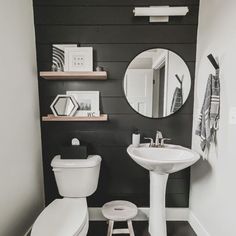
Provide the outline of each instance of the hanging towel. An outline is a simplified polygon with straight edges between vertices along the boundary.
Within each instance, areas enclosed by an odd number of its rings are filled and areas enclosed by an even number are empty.
[[[203,152],[208,151],[211,141],[215,141],[215,137],[216,131],[218,128],[218,123],[220,112],[220,87],[219,70],[217,70],[215,76],[211,74],[208,79],[207,84],[204,100],[199,118],[196,130],[196,135],[200,136],[201,141],[200,145]]]
[[[174,92],[172,101],[171,110],[170,112],[173,113],[180,109],[180,108],[183,104],[183,97],[182,88],[179,88],[177,86]]]

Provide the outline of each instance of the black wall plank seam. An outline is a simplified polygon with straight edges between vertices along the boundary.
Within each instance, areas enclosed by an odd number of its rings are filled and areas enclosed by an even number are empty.
[[[160,47],[171,50],[180,55],[181,56],[185,56],[185,61],[188,62],[195,61],[195,50],[196,52],[195,44],[138,44],[95,44],[81,43],[80,46],[83,47],[93,47],[94,51],[94,61],[101,62],[130,62],[136,55],[145,50],[153,48],[160,48]],[[51,57],[52,53],[51,44],[39,44],[37,50],[38,48],[38,58],[42,61],[50,63],[51,61]]]
[[[197,26],[195,25],[152,25],[143,26],[137,25],[129,26],[131,25],[115,25],[111,26],[107,25],[101,26],[66,26],[38,25],[36,28],[36,37],[38,43],[63,43],[67,42],[88,43],[104,43],[108,44],[113,43],[176,43],[196,43]]]
[[[100,111],[109,114],[109,122],[41,122],[46,204],[59,197],[50,163],[55,154],[60,154],[60,147],[69,145],[71,138],[76,137],[82,140],[88,147],[89,154],[98,154],[102,156],[102,163],[98,189],[94,195],[88,198],[88,206],[99,207],[106,202],[115,199],[123,199],[131,201],[142,207],[149,206],[149,177],[148,172],[133,162],[126,152],[126,148],[131,142],[132,129],[139,128],[142,134],[142,142],[144,136],[153,137],[157,129],[161,130],[165,137],[170,137],[173,143],[189,147],[191,142],[193,104],[193,88],[195,68],[197,27],[199,0],[159,0],[158,5],[189,5],[190,13],[185,17],[171,17],[170,23],[150,24],[147,17],[134,17],[132,12],[133,6],[142,6],[157,5],[157,0],[121,0],[117,1],[103,0],[34,0],[34,7],[38,70],[51,70],[51,43],[78,43],[82,46],[91,46],[94,50],[94,66],[103,66],[108,72],[108,81],[49,81],[39,78],[40,112],[42,116],[51,113],[49,105],[57,94],[63,94],[69,90],[100,90]],[[138,114],[128,105],[123,92],[123,78],[126,69],[131,60],[140,52],[155,47],[164,48],[174,51],[186,61],[192,77],[192,83],[190,95],[185,105],[175,114],[166,118],[156,119],[146,118]],[[171,174],[168,181],[166,197],[166,207],[188,207],[190,169]]]
[[[51,7],[35,7],[35,18],[38,25],[135,25],[149,25],[149,17],[133,17],[133,7],[116,7],[116,12],[113,11],[114,7],[81,7],[76,6],[66,7],[57,7],[55,6]],[[180,25],[188,24],[192,25],[197,24],[198,6],[189,6],[189,13],[184,17],[171,17],[169,22],[163,24],[175,24],[173,25],[182,24]],[[63,14],[65,11],[69,13],[67,16]]]

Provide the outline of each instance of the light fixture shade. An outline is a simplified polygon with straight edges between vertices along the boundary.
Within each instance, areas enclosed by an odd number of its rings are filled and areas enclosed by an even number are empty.
[[[134,10],[134,15],[137,16],[150,16],[150,22],[168,22],[169,18],[169,16],[184,16],[189,12],[189,8],[184,6],[185,7],[179,7],[161,6],[151,6],[149,7],[135,7]]]

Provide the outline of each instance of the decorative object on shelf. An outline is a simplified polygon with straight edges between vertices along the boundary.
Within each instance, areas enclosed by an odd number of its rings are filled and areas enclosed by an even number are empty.
[[[61,67],[58,67],[54,64],[52,64],[51,71],[56,72],[61,70]]]
[[[52,71],[64,71],[65,57],[65,48],[69,48],[73,47],[74,48],[78,46],[75,44],[53,44],[52,47]]]
[[[71,95],[74,97],[78,104],[78,110],[76,111],[75,116],[88,116],[86,117],[100,116],[99,103],[99,91],[67,91],[66,93],[67,95]]]
[[[71,145],[74,146],[79,146],[80,144],[80,143],[79,139],[75,138],[74,137],[71,141]]]
[[[88,155],[87,154],[87,146],[83,145],[76,145],[72,146],[64,146],[60,148],[60,151],[61,159],[87,159]]]
[[[149,16],[149,22],[168,22],[169,20],[169,16],[184,16],[189,12],[189,8],[187,7],[179,7],[161,6],[151,6],[149,7],[135,7],[133,11],[135,16]]]
[[[64,71],[93,71],[93,48],[91,47],[77,47],[75,48],[65,48],[65,64]]]
[[[57,95],[53,102],[52,103],[50,107],[52,111],[55,116],[73,116],[77,110],[78,109],[78,105],[77,102],[73,96],[69,95]]]
[[[97,66],[96,69],[97,72],[102,71],[103,71],[103,67],[99,66]]]
[[[73,138],[71,141],[71,145],[65,146],[63,145],[60,149],[61,160],[62,159],[87,159],[88,155],[87,154],[87,146],[85,145],[81,145],[80,140],[77,138]]]

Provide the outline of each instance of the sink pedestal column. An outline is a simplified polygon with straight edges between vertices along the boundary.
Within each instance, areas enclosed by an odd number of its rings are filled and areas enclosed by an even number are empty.
[[[163,175],[153,172],[155,171],[150,171],[150,203],[149,224],[149,232],[151,236],[167,236],[166,223],[166,216],[165,201],[166,187],[168,176],[168,174],[163,174]]]

